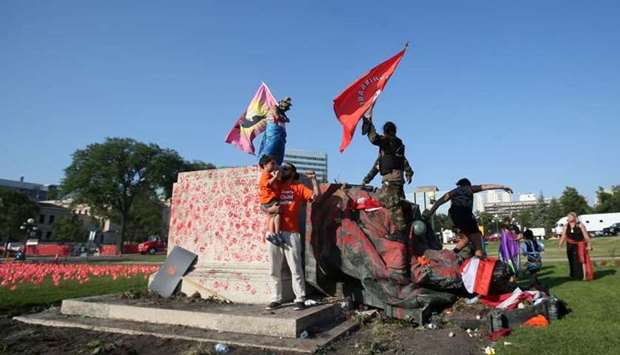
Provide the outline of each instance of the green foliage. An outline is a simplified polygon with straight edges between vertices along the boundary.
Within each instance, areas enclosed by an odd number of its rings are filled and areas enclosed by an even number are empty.
[[[134,242],[141,242],[146,240],[149,235],[161,235],[162,227],[162,213],[165,206],[154,196],[150,196],[143,194],[136,198],[131,208],[127,228],[127,240]]]
[[[597,267],[595,278],[592,282],[575,281],[568,279],[568,264],[564,263],[544,265],[540,278],[541,283],[551,288],[553,294],[565,301],[571,311],[567,316],[560,320],[551,322],[548,327],[543,329],[523,327],[516,328],[510,336],[504,340],[497,343],[496,354],[617,354],[620,346],[620,294],[616,291],[620,278],[619,270],[615,266]]]
[[[9,189],[0,188],[0,234],[3,242],[21,239],[24,237],[24,232],[20,230],[20,226],[29,218],[37,218],[39,209],[38,205],[23,194]]]
[[[121,245],[126,235],[128,227],[136,215],[140,215],[133,206],[135,201],[142,199],[168,199],[172,193],[172,186],[179,172],[212,165],[199,162],[187,162],[174,150],[162,148],[155,144],[147,144],[128,138],[107,138],[105,142],[88,145],[85,149],[79,149],[73,155],[72,163],[65,170],[65,176],[62,182],[62,190],[65,195],[70,195],[76,203],[84,203],[90,206],[97,213],[104,216],[116,218],[121,225],[121,232],[116,244]]]
[[[620,212],[620,185],[616,185],[611,188],[611,192],[604,191],[602,187],[599,187],[597,194],[597,203],[594,210],[598,213],[605,213]]]
[[[574,212],[578,215],[585,214],[589,212],[590,208],[585,197],[579,194],[577,190],[573,187],[566,187],[561,196],[559,200],[561,207],[562,205],[563,215],[567,214],[570,212]]]
[[[438,213],[434,215],[435,231],[439,231],[453,228],[453,223],[449,216],[445,214],[442,214]]]
[[[58,241],[86,241],[86,231],[83,227],[81,221],[77,215],[72,215],[70,216],[64,216],[55,221],[53,227],[54,235],[54,239]]]
[[[544,227],[547,235],[547,236],[551,236],[556,223],[561,217],[565,216],[564,208],[557,199],[551,199],[549,203],[545,203],[544,198],[540,197],[537,205],[521,211],[515,216],[517,221],[521,226],[531,228],[537,228]]]
[[[476,216],[479,225],[483,227],[484,231],[485,234],[489,234],[493,233],[498,232],[498,224],[494,217],[494,216],[489,213],[485,212],[479,212]]]

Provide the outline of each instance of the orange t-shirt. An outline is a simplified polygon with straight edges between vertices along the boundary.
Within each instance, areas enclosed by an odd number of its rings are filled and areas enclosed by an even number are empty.
[[[271,180],[272,174],[264,170],[261,174],[259,181],[259,203],[264,204],[268,203],[275,199],[278,199],[280,193],[279,182],[275,181],[273,184],[269,185],[269,181]]]
[[[299,233],[299,225],[298,218],[300,205],[304,202],[312,201],[313,196],[313,192],[303,184],[298,182],[288,183],[282,183],[280,187],[281,191],[280,196],[280,221],[281,225],[280,230],[288,232]]]

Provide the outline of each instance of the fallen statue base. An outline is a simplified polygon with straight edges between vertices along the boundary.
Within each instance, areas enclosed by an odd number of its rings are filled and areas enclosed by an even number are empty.
[[[360,302],[384,309],[389,308],[399,315],[409,308],[421,310],[452,304],[456,298],[454,293],[463,288],[460,266],[461,260],[452,252],[443,249],[429,222],[422,220],[419,207],[406,201],[402,202],[409,225],[408,233],[403,240],[390,240],[393,230],[387,210],[376,207],[376,191],[368,187],[340,184],[322,184],[320,197],[306,208],[302,208],[300,217],[305,247],[305,273],[307,282],[326,295],[335,295],[339,284],[352,285],[352,294],[361,294]],[[189,295],[198,292],[204,297],[215,296],[240,303],[269,303],[271,284],[267,249],[265,216],[261,213],[257,193],[258,167],[243,167],[180,173],[173,190],[169,239],[169,250],[178,245],[200,256],[194,270],[183,278],[182,291]],[[495,289],[505,284],[508,275],[494,272],[490,288]],[[291,299],[290,282],[286,282],[285,293]],[[282,265],[283,270],[288,271],[287,265]]]
[[[271,283],[269,275],[269,263],[267,250],[265,218],[261,212],[257,194],[259,171],[257,167],[240,167],[180,173],[173,189],[169,234],[168,251],[178,246],[197,254],[198,259],[194,269],[184,276],[181,285],[181,291],[188,295],[198,292],[204,298],[214,296],[237,303],[270,303]],[[290,281],[284,283],[283,295],[292,300],[292,289]],[[284,275],[291,275],[283,264]]]

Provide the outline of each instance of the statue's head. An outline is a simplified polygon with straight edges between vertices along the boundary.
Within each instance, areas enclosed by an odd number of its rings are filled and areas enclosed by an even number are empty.
[[[285,98],[279,101],[278,103],[278,107],[281,111],[285,112],[289,110],[292,106],[292,101],[291,97],[285,97]]]
[[[389,121],[385,123],[383,127],[383,131],[384,135],[393,136],[397,135],[396,134],[397,129],[395,124],[393,122]]]

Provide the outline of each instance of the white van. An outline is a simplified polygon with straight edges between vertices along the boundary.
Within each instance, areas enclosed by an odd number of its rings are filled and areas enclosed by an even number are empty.
[[[600,214],[586,214],[578,216],[578,220],[586,226],[586,229],[589,233],[596,234],[602,233],[603,229],[608,227],[615,223],[620,223],[620,213],[602,213]],[[555,233],[557,235],[561,235],[563,228],[567,222],[567,217],[563,217],[556,222]]]

